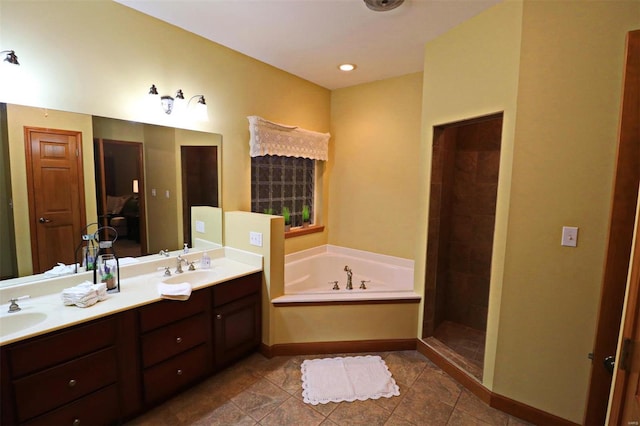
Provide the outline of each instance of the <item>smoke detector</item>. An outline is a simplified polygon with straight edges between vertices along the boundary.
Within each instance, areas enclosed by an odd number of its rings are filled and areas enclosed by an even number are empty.
[[[394,9],[402,4],[405,0],[363,0],[368,8],[375,11],[386,11]]]

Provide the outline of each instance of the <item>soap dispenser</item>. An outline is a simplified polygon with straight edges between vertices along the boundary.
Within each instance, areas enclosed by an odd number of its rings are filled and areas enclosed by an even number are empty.
[[[209,269],[211,265],[211,259],[205,251],[202,256],[200,261],[200,265],[201,269]]]

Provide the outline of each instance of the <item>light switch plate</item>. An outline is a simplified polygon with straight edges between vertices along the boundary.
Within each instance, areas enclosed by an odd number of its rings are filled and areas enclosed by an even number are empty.
[[[250,232],[249,239],[249,243],[254,246],[262,247],[262,233],[254,232]]]
[[[202,221],[196,220],[195,223],[196,232],[203,233],[205,233],[205,223]]]
[[[563,226],[562,231],[562,238],[561,245],[569,247],[577,247],[578,231],[578,227]]]

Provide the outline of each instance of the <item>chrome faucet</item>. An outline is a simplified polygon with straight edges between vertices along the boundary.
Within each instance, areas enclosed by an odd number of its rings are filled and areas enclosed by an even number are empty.
[[[353,289],[352,284],[352,276],[353,274],[351,269],[347,266],[344,267],[344,270],[347,274],[347,279],[346,290],[351,290]]]
[[[10,304],[8,311],[10,313],[12,313],[20,311],[21,309],[17,303],[17,301],[25,299],[31,297],[27,295],[24,296],[18,297],[17,298],[13,298],[9,300]]]
[[[177,266],[175,272],[176,273],[183,273],[182,267],[182,263],[185,262],[185,263],[188,262],[184,259],[179,255],[178,257],[177,255]]]

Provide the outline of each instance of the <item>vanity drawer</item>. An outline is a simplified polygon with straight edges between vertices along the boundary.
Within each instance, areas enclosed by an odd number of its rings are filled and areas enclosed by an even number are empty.
[[[231,281],[218,284],[212,287],[213,290],[214,306],[220,306],[254,293],[260,292],[262,283],[261,273],[255,273],[250,275],[238,278]]]
[[[145,334],[142,338],[142,344],[143,366],[148,367],[207,341],[210,335],[208,315],[202,313]]]
[[[64,362],[109,346],[114,345],[116,338],[116,319],[112,317],[101,320],[66,331],[56,333],[49,336],[36,338],[27,343],[17,345],[8,350],[12,374],[16,378]]]
[[[70,402],[103,387],[115,383],[117,378],[116,357],[115,349],[111,347],[89,355],[14,381],[14,389],[19,421],[23,421]]]
[[[141,332],[146,332],[181,319],[206,311],[210,303],[210,293],[209,289],[203,289],[192,293],[189,299],[185,301],[164,300],[140,308],[139,315]]]
[[[24,424],[30,426],[47,426],[56,425],[81,426],[88,425],[92,426],[97,425],[115,424],[119,417],[118,394],[116,385],[111,385],[87,396],[51,412],[31,420]]]
[[[165,398],[172,395],[177,391],[194,381],[208,373],[210,369],[211,361],[207,350],[206,345],[201,345],[144,371],[143,377],[145,400],[148,404]]]

